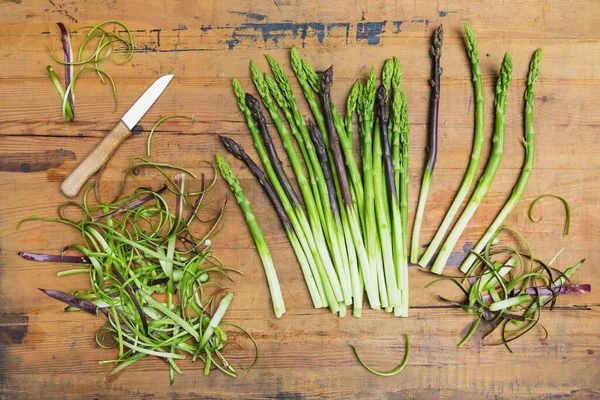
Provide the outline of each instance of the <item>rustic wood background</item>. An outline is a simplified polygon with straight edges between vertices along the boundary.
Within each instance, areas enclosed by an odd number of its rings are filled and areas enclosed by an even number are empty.
[[[0,398],[281,398],[516,398],[598,398],[600,394],[600,250],[600,173],[600,113],[599,1],[373,1],[365,2],[277,0],[270,2],[217,1],[3,0],[0,4],[0,366]],[[295,43],[316,68],[337,67],[333,98],[341,106],[354,79],[364,79],[371,64],[380,69],[385,59],[397,55],[404,66],[404,88],[410,105],[411,139],[411,219],[414,212],[424,157],[430,63],[428,54],[431,32],[442,22],[445,29],[441,106],[440,150],[424,224],[423,243],[431,239],[454,195],[468,162],[473,132],[473,92],[469,66],[464,49],[462,23],[468,21],[477,35],[486,94],[486,135],[491,135],[493,84],[504,52],[512,53],[515,74],[509,93],[506,150],[498,176],[463,237],[451,263],[456,264],[489,224],[510,192],[522,164],[522,99],[529,60],[536,48],[543,47],[543,59],[535,102],[536,162],[527,191],[507,222],[524,233],[537,254],[547,259],[568,240],[562,234],[565,213],[558,202],[548,201],[539,206],[545,220],[535,225],[525,216],[529,203],[541,194],[553,193],[566,197],[572,205],[572,233],[578,237],[556,264],[563,269],[584,258],[588,260],[573,281],[593,284],[595,293],[561,297],[555,310],[542,316],[550,337],[542,342],[540,330],[515,343],[513,355],[500,346],[485,346],[477,336],[461,349],[455,347],[473,319],[437,300],[436,293],[459,298],[451,285],[422,289],[430,277],[411,267],[411,317],[403,320],[381,312],[365,311],[362,319],[340,318],[312,307],[294,256],[263,194],[240,162],[232,162],[254,206],[273,252],[288,309],[281,321],[272,316],[262,267],[238,208],[230,201],[226,227],[215,243],[216,254],[246,273],[229,284],[237,296],[226,318],[244,325],[259,341],[262,356],[256,368],[233,379],[217,372],[204,378],[200,366],[182,363],[184,373],[169,387],[166,365],[156,359],[144,359],[117,376],[107,377],[112,367],[97,362],[114,357],[116,352],[97,348],[92,336],[103,321],[81,313],[65,314],[61,305],[37,292],[38,287],[66,289],[86,285],[86,276],[56,278],[63,266],[22,261],[16,254],[19,250],[56,252],[78,236],[62,226],[32,222],[15,231],[18,221],[29,216],[55,216],[57,206],[64,201],[59,185],[154,79],[166,73],[175,73],[175,80],[140,123],[140,131],[121,146],[103,174],[103,193],[114,191],[132,155],[144,154],[148,130],[160,116],[176,113],[195,114],[197,123],[174,120],[163,125],[154,140],[154,158],[211,174],[202,162],[221,150],[216,134],[228,134],[252,150],[250,137],[238,111],[229,81],[237,76],[251,93],[248,64],[251,58],[266,70],[265,51],[289,67],[288,48]],[[62,122],[58,94],[46,75],[45,65],[53,64],[61,76],[63,70],[50,59],[49,44],[59,45],[57,20],[72,29],[108,19],[122,20],[135,32],[136,54],[127,66],[105,64],[117,83],[120,103],[116,112],[109,90],[92,74],[82,76],[77,88],[76,123]],[[375,377],[358,364],[348,345],[358,345],[368,363],[386,370],[400,361],[404,348],[402,334],[410,334],[414,347],[405,372],[392,378]],[[244,365],[252,358],[251,342],[239,337],[242,349],[230,351],[233,362]],[[221,180],[211,195],[220,202],[229,192]],[[82,35],[72,35],[77,47]],[[486,142],[484,161],[490,148]]]

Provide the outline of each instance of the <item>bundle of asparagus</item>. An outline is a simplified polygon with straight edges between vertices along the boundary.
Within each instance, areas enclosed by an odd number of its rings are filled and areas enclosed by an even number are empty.
[[[357,79],[348,97],[345,118],[341,116],[332,100],[333,66],[319,74],[292,46],[290,64],[315,122],[302,117],[288,77],[279,63],[270,56],[266,56],[273,76],[261,72],[254,62],[250,63],[252,80],[282,142],[300,191],[297,195],[284,170],[273,141],[259,100],[245,92],[238,80],[232,80],[240,109],[244,115],[265,173],[233,139],[221,137],[226,148],[249,167],[262,185],[276,209],[300,264],[315,308],[327,307],[343,316],[348,306],[353,305],[353,316],[361,317],[364,292],[371,308],[384,310],[403,317],[408,316],[408,165],[409,129],[406,98],[402,91],[402,68],[397,57],[386,61],[378,84],[375,69],[371,69],[364,87]],[[475,36],[465,24],[467,51],[471,62],[476,99],[474,143],[470,162],[462,184],[445,218],[423,256],[419,259],[419,234],[436,159],[443,28],[439,27],[434,31],[431,50],[432,65],[428,155],[413,228],[411,262],[427,266],[442,243],[441,250],[433,265],[432,272],[441,274],[451,252],[493,181],[500,164],[504,147],[506,99],[512,72],[512,62],[508,53],[503,60],[497,85],[495,106],[496,118],[492,154],[467,206],[444,244],[443,239],[475,179],[483,145],[483,89]],[[532,134],[527,133],[527,160],[513,196],[476,247],[480,253],[521,195],[533,161]],[[354,138],[354,113],[358,118],[360,164],[355,157]],[[464,273],[474,262],[475,254],[466,260],[461,269]],[[540,59],[538,52],[534,58],[534,76]],[[526,99],[530,117],[532,101],[529,95]],[[531,93],[535,81],[530,78]],[[526,128],[532,132],[530,122]]]
[[[406,246],[408,125],[406,99],[401,90],[402,69],[396,57],[385,63],[379,87],[375,70],[371,70],[366,86],[355,83],[348,98],[345,119],[339,114],[331,96],[334,72],[333,66],[319,75],[293,46],[290,63],[310,108],[314,122],[302,116],[288,77],[279,63],[266,55],[273,76],[261,72],[254,62],[250,63],[251,76],[263,105],[274,124],[289,160],[300,191],[296,193],[287,176],[275,147],[259,100],[245,92],[238,80],[232,82],[240,110],[245,118],[264,171],[250,157],[240,145],[230,138],[220,137],[226,149],[246,164],[258,180],[275,208],[299,262],[314,306],[326,307],[344,317],[347,306],[352,306],[354,317],[361,317],[364,292],[372,309],[382,308],[399,316],[408,316],[408,266]],[[354,153],[353,116],[358,113],[362,173]]]

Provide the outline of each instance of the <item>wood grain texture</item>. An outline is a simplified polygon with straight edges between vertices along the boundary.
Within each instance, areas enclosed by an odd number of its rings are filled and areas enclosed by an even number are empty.
[[[138,0],[127,1],[15,0],[0,3],[0,214],[0,398],[227,398],[391,398],[598,398],[600,394],[600,250],[596,247],[600,240],[600,115],[596,110],[600,100],[600,28],[597,21],[600,5],[597,1],[394,1],[330,2],[277,0],[250,4],[237,0],[215,2]],[[258,340],[262,356],[256,368],[233,379],[216,372],[205,378],[199,366],[181,362],[184,373],[169,387],[167,370],[161,361],[147,358],[114,377],[107,377],[111,367],[96,362],[116,356],[114,351],[97,348],[92,337],[103,320],[88,315],[63,313],[61,304],[38,293],[37,287],[67,289],[86,285],[85,276],[55,277],[61,265],[20,260],[16,251],[56,252],[79,237],[77,232],[45,223],[26,223],[16,232],[17,222],[32,215],[54,216],[58,205],[66,200],[59,190],[60,184],[111,129],[149,84],[163,74],[174,73],[175,79],[107,164],[102,176],[101,194],[108,198],[117,191],[132,156],[145,154],[147,134],[156,120],[168,114],[194,114],[196,122],[170,120],[153,137],[152,155],[155,160],[176,163],[212,177],[212,169],[201,162],[222,151],[216,134],[229,134],[257,158],[229,84],[237,76],[247,91],[254,93],[247,66],[251,58],[266,71],[265,51],[279,60],[290,75],[288,48],[294,43],[318,70],[335,63],[336,77],[331,96],[340,109],[355,78],[365,79],[371,65],[380,70],[385,59],[395,55],[402,61],[411,128],[409,211],[412,224],[425,154],[430,62],[428,54],[431,32],[442,22],[445,30],[440,118],[440,148],[422,231],[422,244],[431,240],[462,179],[471,150],[473,130],[473,90],[461,23],[469,22],[477,36],[485,91],[486,140],[483,159],[489,155],[492,128],[494,84],[503,54],[509,51],[514,61],[513,81],[508,93],[506,149],[497,177],[450,259],[454,268],[487,227],[509,195],[523,161],[522,131],[523,95],[529,60],[535,49],[542,46],[544,54],[535,100],[536,159],[531,179],[524,196],[506,222],[523,232],[538,256],[548,259],[569,239],[563,236],[564,212],[558,202],[545,201],[538,206],[544,221],[534,225],[527,218],[527,206],[541,194],[552,193],[566,197],[572,205],[572,231],[577,238],[556,263],[561,270],[584,258],[588,260],[572,280],[593,285],[594,293],[561,297],[555,310],[541,316],[550,337],[544,342],[536,331],[514,344],[514,355],[499,346],[485,346],[478,333],[462,350],[455,347],[473,319],[437,300],[437,294],[456,299],[459,295],[449,283],[422,289],[431,279],[417,267],[410,267],[410,319],[397,319],[385,313],[365,310],[363,319],[338,318],[323,310],[313,310],[299,267],[265,197],[247,169],[238,160],[230,160],[254,208],[277,266],[288,311],[280,321],[273,318],[262,267],[239,210],[231,201],[226,212],[227,226],[214,243],[216,255],[246,273],[226,284],[237,295],[226,318],[244,325]],[[83,74],[77,84],[76,122],[62,122],[59,97],[46,75],[50,43],[59,48],[57,20],[72,29],[109,18],[121,19],[135,32],[135,55],[127,66],[105,63],[120,92],[117,112],[109,89],[92,74]],[[409,334],[413,345],[410,363],[403,373],[392,378],[374,377],[357,363],[348,345],[357,345],[367,362],[382,369],[392,368],[404,354],[403,334]],[[229,359],[236,365],[247,365],[253,355],[250,341],[232,332],[242,348],[230,348]],[[142,171],[139,182],[128,181],[126,188],[157,184],[155,175]],[[209,195],[219,203],[231,193],[221,180]],[[75,46],[82,40],[82,33],[73,33]],[[301,112],[309,116],[308,106],[300,101]],[[299,98],[300,90],[293,78],[292,85]]]

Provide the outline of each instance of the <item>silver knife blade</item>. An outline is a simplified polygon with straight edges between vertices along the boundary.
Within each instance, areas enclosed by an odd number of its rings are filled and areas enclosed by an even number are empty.
[[[165,75],[155,81],[126,113],[122,118],[123,123],[131,130],[146,113],[168,85],[172,79],[174,75]]]

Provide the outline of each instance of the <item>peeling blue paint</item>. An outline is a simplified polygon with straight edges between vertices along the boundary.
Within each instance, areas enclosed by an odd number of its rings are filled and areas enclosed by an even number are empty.
[[[440,18],[441,17],[445,17],[449,15],[447,14],[454,14],[457,12],[455,11],[444,11],[440,10],[438,14]]]
[[[400,20],[396,21],[392,21],[392,24],[394,28],[393,33],[396,34],[400,33],[402,31],[401,28],[402,24],[406,22],[405,20]]]
[[[375,45],[380,43],[381,36],[385,31],[385,26],[388,21],[382,21],[380,22],[371,22],[359,23],[357,24],[356,39],[357,43],[365,39],[367,40],[367,45]]]
[[[331,31],[336,28],[341,27],[345,28],[345,44],[348,44],[349,35],[350,31],[351,24],[349,23],[331,23],[327,24],[327,32],[329,37]]]
[[[178,24],[178,27],[172,30],[175,31],[185,31],[187,30],[187,26],[183,24]]]
[[[268,16],[257,13],[246,12],[234,11],[229,11],[229,13],[244,16],[249,19],[255,20],[258,21],[262,21],[266,19],[267,17]]]
[[[201,25],[200,30],[204,32],[205,32],[209,31],[213,29],[211,25]]]
[[[228,46],[228,50],[233,50],[233,48],[241,42],[240,39],[237,38],[237,33],[234,31],[232,35],[232,39],[226,41],[226,42]]]
[[[252,23],[246,23],[235,29],[238,31],[248,29],[252,29],[260,32],[264,43],[267,43],[270,39],[276,46],[280,39],[290,37],[293,39],[300,37],[302,41],[302,47],[304,47],[305,41],[308,35],[309,30],[315,30],[318,42],[322,44],[325,34],[325,24],[323,23],[312,22],[300,23],[286,23],[266,23],[262,24]]]
[[[426,31],[430,22],[429,19],[425,19],[421,17],[414,17],[411,21],[411,23],[415,23],[416,24],[421,23],[425,25],[424,30]]]
[[[155,43],[158,48],[159,47],[161,46],[161,41],[160,43],[161,37],[161,33],[162,29],[151,29],[153,30],[149,30],[149,34],[150,33],[156,32],[157,34],[156,42]],[[153,44],[155,44],[154,43],[150,43]]]

